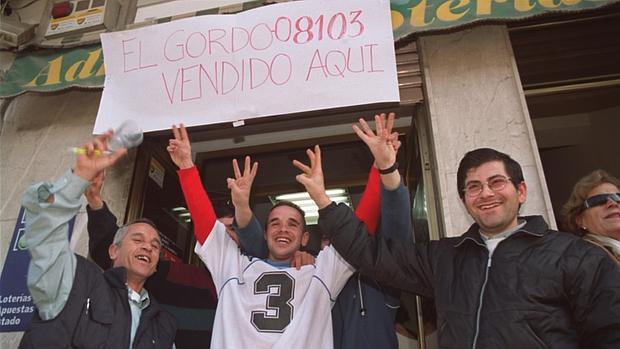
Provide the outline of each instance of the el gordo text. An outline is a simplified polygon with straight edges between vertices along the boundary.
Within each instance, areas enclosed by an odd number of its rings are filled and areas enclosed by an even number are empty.
[[[252,90],[265,86],[282,86],[294,79],[295,66],[302,66],[303,74],[298,74],[304,82],[315,78],[345,78],[354,74],[382,72],[375,56],[377,43],[360,41],[366,29],[363,10],[355,10],[347,13],[341,12],[316,16],[300,16],[293,19],[285,16],[278,17],[271,23],[258,23],[251,27],[210,28],[202,31],[179,29],[172,32],[162,41],[159,49],[150,47],[137,38],[126,38],[122,40],[123,72],[128,73],[164,66],[174,65],[173,69],[160,72],[163,92],[171,104],[199,99],[211,95],[224,95],[235,92]],[[340,43],[337,49],[322,50],[318,48],[309,48],[312,44],[327,40]],[[309,52],[296,61],[290,50],[305,50]],[[152,57],[161,57],[161,63],[157,63]],[[355,45],[348,45],[349,40],[356,41]]]

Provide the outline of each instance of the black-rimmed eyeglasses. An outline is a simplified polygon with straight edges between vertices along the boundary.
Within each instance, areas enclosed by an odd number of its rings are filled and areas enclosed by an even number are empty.
[[[511,177],[496,176],[484,183],[477,181],[468,182],[463,190],[465,194],[469,197],[475,197],[481,194],[486,184],[489,188],[489,189],[495,192],[503,190],[510,181]]]
[[[589,208],[597,206],[606,204],[609,200],[611,200],[617,203],[620,203],[620,193],[604,193],[606,194],[601,194],[595,195],[586,199],[584,202],[584,206],[585,208]]]

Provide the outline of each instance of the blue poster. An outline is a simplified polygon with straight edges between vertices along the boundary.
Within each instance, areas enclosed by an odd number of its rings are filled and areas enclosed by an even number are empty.
[[[19,249],[18,244],[19,239],[23,234],[25,230],[25,209],[22,207],[19,212],[11,242],[9,246],[3,270],[0,279],[0,332],[6,332],[25,331],[34,313],[34,306],[26,284],[27,271],[30,260],[30,255],[28,251]],[[72,233],[75,220],[75,216],[69,223],[69,239]]]

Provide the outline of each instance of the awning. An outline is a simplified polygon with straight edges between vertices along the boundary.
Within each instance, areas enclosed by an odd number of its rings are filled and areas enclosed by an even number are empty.
[[[531,17],[559,13],[575,12],[599,8],[609,5],[620,3],[620,0],[391,0],[392,22],[395,40],[399,41],[417,33],[425,33],[451,29],[482,22],[506,22],[520,20]],[[56,91],[72,87],[101,88],[104,82],[104,71],[102,50],[99,44],[69,49],[44,50],[20,53],[11,67],[0,80],[0,97],[11,97],[28,91],[47,92]],[[162,18],[157,22],[167,22],[176,18]],[[243,7],[245,11],[253,6]],[[207,14],[199,12],[195,15]]]
[[[100,43],[90,46],[66,49],[43,50],[18,56],[0,83],[0,97],[11,97],[27,91],[38,92],[49,92],[61,90],[72,87],[99,88],[103,87],[105,76],[102,49]]]
[[[601,7],[620,2],[616,0],[391,0],[392,20],[395,40],[397,41],[416,33],[434,32],[449,29],[453,29],[467,25],[486,22],[503,23],[520,20],[536,16],[582,11]]]

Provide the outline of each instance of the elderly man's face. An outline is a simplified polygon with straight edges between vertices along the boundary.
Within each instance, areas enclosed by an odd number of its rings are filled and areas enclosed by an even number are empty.
[[[161,240],[156,230],[148,224],[144,223],[137,223],[129,226],[126,234],[119,245],[110,245],[109,252],[114,267],[125,267],[127,270],[127,281],[130,287],[137,291],[141,288],[145,280],[155,272],[161,249]]]

